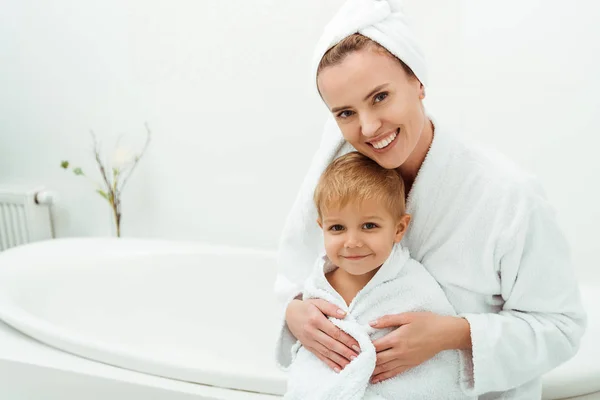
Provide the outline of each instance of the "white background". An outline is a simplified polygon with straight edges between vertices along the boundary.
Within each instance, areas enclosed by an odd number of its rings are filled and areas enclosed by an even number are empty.
[[[183,239],[274,249],[285,218],[317,144],[326,113],[314,91],[310,68],[311,52],[322,28],[343,0],[282,1],[278,0],[102,0],[56,0],[52,2],[0,0],[0,186],[14,182],[43,184],[59,192],[60,200],[54,210],[57,237],[111,235],[109,206],[85,180],[59,168],[60,161],[66,158],[96,178],[90,147],[90,128],[102,138],[108,151],[117,136],[125,133],[124,143],[140,141],[147,121],[154,134],[151,146],[124,194],[123,236]],[[600,279],[597,256],[592,256],[598,236],[600,193],[600,132],[592,122],[600,107],[600,1],[510,0],[499,2],[475,0],[406,0],[407,6],[429,61],[430,71],[427,105],[435,117],[456,128],[460,135],[498,148],[541,178],[574,250],[575,265],[582,279]]]

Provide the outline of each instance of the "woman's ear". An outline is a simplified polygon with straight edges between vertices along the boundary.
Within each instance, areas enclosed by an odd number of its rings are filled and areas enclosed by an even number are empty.
[[[408,214],[403,214],[399,219],[396,226],[396,231],[395,235],[394,240],[395,243],[399,243],[402,239],[408,228],[410,222],[411,216]]]
[[[419,97],[422,101],[426,96],[426,93],[424,85],[421,83],[420,82],[420,87]]]

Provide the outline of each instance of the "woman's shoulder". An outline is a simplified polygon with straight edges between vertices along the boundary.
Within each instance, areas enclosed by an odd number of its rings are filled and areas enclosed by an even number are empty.
[[[455,142],[455,153],[450,162],[452,169],[458,171],[466,181],[478,186],[485,192],[496,195],[500,198],[504,198],[510,201],[545,198],[542,186],[537,176],[501,152],[489,146],[473,142],[454,136],[450,139]]]

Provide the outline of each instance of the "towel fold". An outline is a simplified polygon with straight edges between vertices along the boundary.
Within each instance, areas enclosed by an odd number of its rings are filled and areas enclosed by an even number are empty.
[[[372,341],[390,332],[395,328],[377,329],[370,327],[369,322],[384,315],[406,312],[430,311],[442,315],[456,315],[440,286],[421,264],[410,258],[409,251],[396,244],[391,255],[369,283],[358,293],[348,306],[343,299],[330,285],[325,274],[335,268],[324,256],[317,261],[314,271],[306,281],[303,292],[303,299],[320,298],[334,304],[347,312],[345,319],[329,318],[333,323],[358,341],[362,352],[338,374],[333,371],[298,342],[292,348],[292,361],[288,378],[288,391],[283,399],[339,400],[382,399],[440,400],[473,399],[463,393],[459,382],[461,359],[457,350],[443,351],[430,360],[395,377],[376,384],[369,383],[376,364],[376,352]]]

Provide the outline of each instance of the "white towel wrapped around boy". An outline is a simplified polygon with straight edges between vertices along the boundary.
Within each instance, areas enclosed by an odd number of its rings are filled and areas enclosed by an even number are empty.
[[[349,314],[342,320],[331,318],[332,322],[357,340],[361,349],[359,355],[338,374],[298,343],[292,350],[296,353],[289,371],[287,399],[341,400],[366,399],[468,399],[459,386],[460,357],[457,351],[444,351],[424,363],[397,376],[373,385],[369,383],[376,361],[376,354],[372,341],[389,333],[392,329],[378,330],[370,326],[369,322],[384,315],[412,311],[430,311],[443,315],[456,315],[438,284],[422,265],[409,257],[408,251],[397,244],[388,259],[373,278],[348,306],[331,287],[323,274],[335,267],[326,261],[326,256],[318,262],[304,289],[303,299],[320,298],[336,305]]]
[[[302,295],[304,300],[314,298],[323,299],[335,305],[347,313],[343,319],[330,318],[334,324],[357,340],[362,351],[338,374],[297,342],[292,349],[292,362],[289,369],[288,390],[284,399],[339,400],[378,399],[447,400],[475,398],[464,395],[459,383],[461,359],[457,350],[443,351],[424,363],[394,377],[375,384],[369,383],[376,365],[376,351],[372,342],[394,329],[373,329],[369,323],[384,315],[423,311],[452,316],[456,314],[440,286],[421,264],[410,258],[409,252],[399,244],[410,218],[404,211],[403,189],[400,176],[396,188],[389,186],[388,193],[377,196],[378,184],[374,184],[362,194],[343,187],[331,188],[346,185],[362,188],[374,179],[369,170],[383,177],[381,181],[388,180],[395,171],[385,170],[366,157],[356,152],[342,156],[327,169],[316,190],[326,192],[324,203],[337,203],[320,205],[319,222],[324,231],[326,252],[334,259],[339,260],[340,266],[336,266],[326,254],[316,261],[313,272],[305,282]],[[386,210],[387,197],[397,197],[398,218],[394,211]],[[352,283],[363,281],[371,278],[358,292],[348,295],[347,287],[357,287]],[[365,198],[364,193],[375,194],[375,198]],[[345,209],[346,214],[331,211],[337,209]],[[341,292],[332,287],[333,278]],[[350,167],[340,173],[340,165]],[[352,206],[356,198],[358,204],[349,210],[347,206]],[[402,216],[404,224],[396,225]],[[327,213],[320,211],[326,205]],[[328,243],[328,235],[332,237]]]

